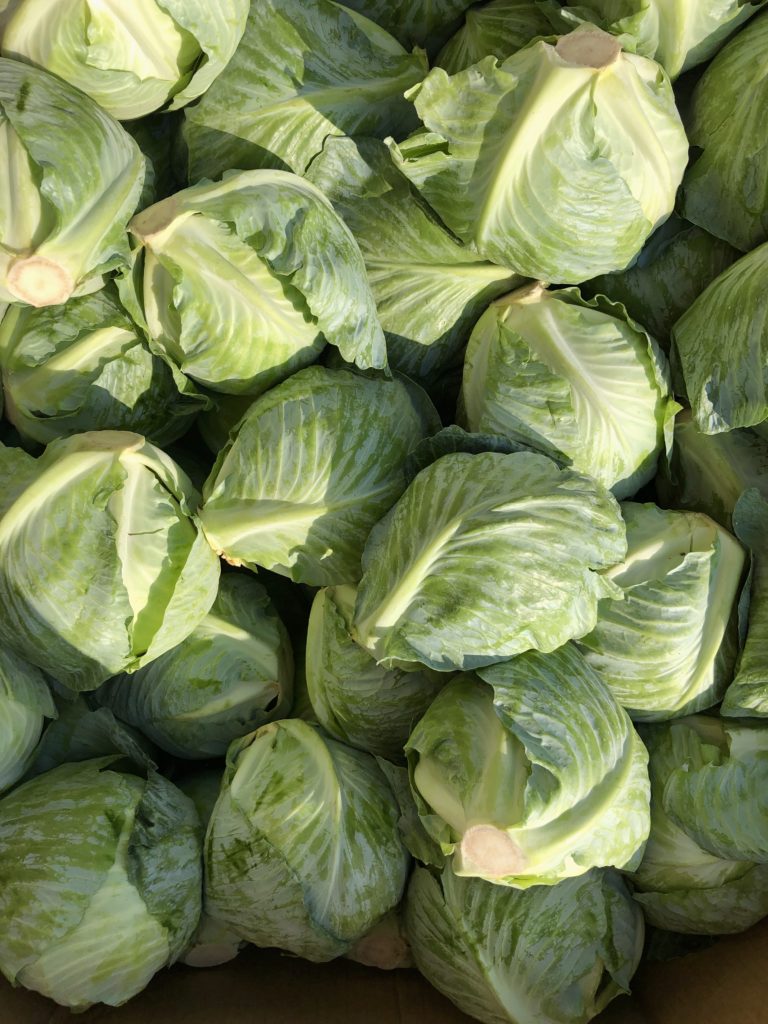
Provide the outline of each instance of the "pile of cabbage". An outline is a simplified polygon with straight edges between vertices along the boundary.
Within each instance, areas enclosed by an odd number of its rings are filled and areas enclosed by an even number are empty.
[[[768,9],[742,0],[587,0],[582,4],[535,0],[214,0],[5,0],[0,17],[0,804],[0,970],[8,979],[75,1009],[125,1003],[169,964],[218,965],[253,943],[321,962],[344,956],[384,969],[413,965],[468,1014],[488,1024],[586,1024],[629,985],[641,960],[749,928],[768,911]]]

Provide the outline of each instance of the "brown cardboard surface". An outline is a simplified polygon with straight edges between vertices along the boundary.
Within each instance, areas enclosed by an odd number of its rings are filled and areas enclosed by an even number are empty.
[[[423,981],[416,971],[381,972],[342,960],[319,966],[269,951],[247,950],[234,962],[208,971],[178,967],[157,977],[146,991],[121,1009],[98,1007],[74,1018],[68,1011],[36,995],[0,983],[0,1024],[233,1024],[468,1024],[469,1020]],[[743,935],[727,938],[707,950],[682,959],[644,967],[636,978],[634,999],[617,999],[595,1024],[768,1024],[768,921]]]

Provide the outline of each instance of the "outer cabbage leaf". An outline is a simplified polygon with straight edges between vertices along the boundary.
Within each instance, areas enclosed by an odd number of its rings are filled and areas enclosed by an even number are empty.
[[[733,515],[737,503],[744,491],[755,488],[768,500],[768,442],[752,429],[739,429],[716,434],[703,434],[698,429],[689,409],[676,415],[671,456],[662,462],[656,484],[660,503],[666,506],[704,512],[727,529],[734,532]]]
[[[667,0],[585,0],[584,6],[577,0],[576,4],[569,4],[563,12],[563,18],[579,21],[583,18],[600,24],[608,31],[617,36],[625,48],[656,60],[662,65],[673,80],[686,71],[710,59],[730,36],[740,28],[762,5],[765,0],[696,0],[692,2],[672,3]],[[572,12],[568,10],[569,5],[576,9]]]
[[[544,456],[524,452],[507,455],[490,452],[474,455],[448,454],[419,473],[398,503],[372,531],[366,545],[354,621],[355,636],[383,665],[418,662],[443,672],[492,664],[532,648],[550,651],[594,628],[599,598],[620,593],[601,572],[622,559],[626,550],[624,528],[616,501],[600,484],[571,470],[563,470]]]
[[[439,877],[418,866],[410,882],[406,903],[406,921],[416,963],[427,979],[463,1011],[488,1024],[586,1024],[622,991],[626,993],[641,956],[644,930],[642,917],[617,872],[596,870],[553,887],[537,887],[521,893],[478,880],[457,877],[448,865]],[[562,955],[566,943],[569,955]]]
[[[204,910],[192,939],[180,959],[187,966],[204,968],[221,965],[234,959],[245,944],[226,924],[211,916]],[[221,767],[211,768],[202,768],[180,780],[178,784],[180,789],[194,804],[203,827],[207,828],[219,795],[222,779]]]
[[[42,306],[61,304],[74,295],[100,289],[104,274],[126,263],[129,255],[126,225],[139,202],[146,164],[138,146],[116,121],[80,91],[42,70],[0,57],[0,300]]]
[[[642,908],[648,922],[661,929],[691,934],[708,935],[735,934],[746,930],[768,915],[768,865],[764,864],[741,865],[742,873],[733,876],[716,888],[706,889],[678,889],[667,892],[635,892],[635,898]]]
[[[427,669],[409,672],[378,666],[369,653],[357,644],[351,634],[357,588],[346,585],[319,590],[313,603],[307,638],[306,672],[309,695],[317,720],[330,735],[355,747],[394,761],[403,759],[403,748],[414,725],[422,716],[445,682],[445,676]]]
[[[189,152],[189,180],[219,177],[226,169],[280,168],[303,174],[329,135],[375,135],[400,134],[414,125],[413,112],[402,93],[426,74],[426,61],[421,53],[408,54],[388,32],[362,16],[328,0],[261,0],[251,8],[244,35],[232,60],[200,102],[186,111],[184,135]]]
[[[521,282],[518,275],[486,261],[448,232],[396,167],[383,143],[373,139],[339,139],[331,137],[307,172],[309,179],[325,192],[352,231],[362,251],[378,314],[386,336],[389,362],[396,369],[434,389],[436,379],[461,364],[461,354],[472,326],[488,302]]]
[[[415,45],[433,48],[436,38],[443,37],[453,24],[471,4],[472,0],[344,0],[343,6],[355,10],[383,27],[400,41],[403,46],[410,49]]]
[[[409,484],[423,470],[447,454],[459,453],[476,454],[484,452],[497,452],[507,454],[530,451],[530,447],[511,440],[501,435],[483,434],[468,432],[456,424],[452,424],[420,442],[409,455],[405,465]],[[564,461],[554,458],[553,461],[564,467]]]
[[[84,431],[111,428],[139,432],[162,446],[184,434],[207,401],[173,365],[151,350],[144,335],[120,305],[114,286],[109,284],[99,292],[71,300],[65,305],[40,309],[12,306],[0,324],[0,361],[7,416],[25,440],[46,444],[54,439]]]
[[[146,779],[121,770],[114,756],[59,767],[22,786],[0,803],[0,922],[0,967],[6,977],[79,1011],[98,1001],[118,1006],[142,990],[157,971],[175,960],[188,940],[199,918],[201,880],[199,823],[192,803],[170,783],[151,771]]]
[[[230,925],[242,938],[259,946],[276,946],[320,963],[343,954],[401,899],[409,860],[397,832],[397,806],[390,787],[371,756],[323,737],[317,729],[302,721],[289,719],[267,725],[230,747],[222,789],[211,819],[206,842],[206,908],[208,913]]]
[[[693,719],[693,726],[685,737],[689,747],[697,743],[698,749],[689,752],[686,761],[671,771],[665,783],[663,799],[666,812],[703,849],[723,859],[748,860],[760,863],[768,863],[768,727],[765,723],[707,722],[702,736],[695,728],[697,722]]]
[[[395,795],[400,811],[398,827],[403,843],[413,858],[426,865],[442,868],[447,861],[439,845],[429,834],[423,825],[410,783],[408,767],[394,763],[377,756],[377,763],[387,779]]]
[[[158,746],[177,757],[199,759],[225,756],[230,742],[289,712],[292,698],[293,661],[288,636],[262,585],[248,576],[224,574],[211,610],[182,642],[131,676],[119,676],[98,690],[97,699],[121,719],[137,727]]]
[[[466,12],[464,24],[451,38],[440,52],[435,63],[449,74],[455,74],[491,55],[503,60],[539,37],[547,37],[553,34],[552,18],[538,0],[491,0],[487,3],[474,5]],[[563,20],[563,31],[567,31],[567,22]]]
[[[635,721],[663,720],[707,708],[719,702],[732,677],[738,649],[736,608],[745,570],[745,552],[733,537],[704,514],[687,512],[665,512],[651,504],[624,503],[621,510],[627,527],[628,552],[626,560],[607,574],[623,588],[622,600],[606,599],[600,603],[596,628],[578,642],[584,655]]]
[[[499,63],[492,56],[451,77],[437,67],[409,94],[426,129],[392,150],[400,166],[451,230],[489,259],[531,277],[559,283],[576,283],[597,275],[623,269],[640,250],[650,233],[670,215],[688,157],[688,146],[668,78],[654,61],[621,52],[617,40],[596,28],[564,35],[555,45],[541,41]]]
[[[173,107],[180,106],[203,93],[230,60],[244,29],[249,0],[217,0],[213,4],[197,0],[133,0],[129,6],[112,0],[11,0],[2,33],[2,55],[36,64],[81,90],[117,119],[136,119],[161,107],[173,96]]]
[[[669,445],[673,416],[679,407],[670,396],[669,374],[664,356],[647,333],[626,317],[625,310],[600,297],[587,303],[576,288],[550,291],[535,283],[493,303],[474,327],[466,353],[458,419],[472,431],[499,434],[561,459],[593,477],[621,498],[630,496],[654,477],[659,453]]]
[[[39,740],[46,720],[56,717],[56,710],[51,693],[44,676],[37,668],[25,662],[9,649],[0,648],[0,793],[11,786],[23,776]]]
[[[530,652],[479,673],[489,687],[466,675],[449,683],[415,728],[406,746],[412,787],[423,825],[445,854],[453,853],[453,869],[459,876],[476,877],[518,888],[554,884],[598,866],[637,867],[649,829],[649,789],[646,752],[626,713],[571,644],[551,653]]]
[[[220,566],[192,513],[199,500],[187,477],[170,458],[136,434],[103,430],[53,442],[37,461],[13,449],[0,449],[0,479],[4,493],[0,506],[0,640],[72,690],[92,690],[117,672],[134,670],[178,644],[204,616],[215,598]]]
[[[371,528],[405,490],[404,460],[411,449],[429,432],[424,409],[417,407],[411,391],[397,380],[370,379],[348,371],[313,367],[300,372],[253,403],[232,441],[220,454],[205,488],[201,519],[210,542],[232,564],[258,565],[310,585],[329,585],[359,580],[361,552]]]
[[[721,711],[723,715],[768,717],[768,554],[768,443],[755,430],[741,429],[710,435],[699,433],[689,411],[678,415],[675,427],[672,458],[657,481],[659,496],[667,504],[700,510],[733,531],[751,555],[751,572],[743,593],[739,611],[744,643],[734,679],[725,695]]]
[[[733,528],[739,538],[752,552],[752,572],[749,599],[749,611],[744,644],[734,677],[724,697],[721,713],[728,717],[750,716],[768,718],[768,502],[764,493],[752,488],[743,493],[736,504],[733,516]]]
[[[768,240],[768,140],[766,136],[765,111],[768,106],[768,14],[763,14],[729,43],[706,70],[694,92],[689,127],[690,142],[701,152],[687,172],[682,191],[682,212],[688,219],[746,252]],[[742,9],[748,13],[755,8],[750,3]]]
[[[689,809],[677,803],[680,796],[667,786],[672,778],[691,771],[695,774],[715,761],[722,760],[725,748],[724,729],[717,720],[699,716],[664,725],[648,727],[642,733],[650,754],[651,800],[651,831],[643,860],[632,881],[637,890],[636,898],[643,906],[648,922],[659,927],[690,934],[715,934],[741,931],[749,927],[768,913],[768,876],[765,865],[743,860],[724,859],[701,847],[688,832],[686,820]]]
[[[761,423],[768,418],[768,292],[765,286],[768,275],[768,242],[733,264],[711,283],[676,324],[673,331],[674,350],[697,427],[703,433],[714,433]]]
[[[705,288],[739,257],[738,251],[724,241],[673,215],[650,238],[633,265],[625,271],[597,277],[581,286],[582,293],[591,296],[602,294],[615,302],[623,304],[630,316],[645,327],[668,352],[672,327]]]
[[[123,754],[136,764],[148,769],[157,767],[153,758],[154,749],[147,739],[137,731],[117,720],[110,710],[105,708],[91,708],[84,697],[79,695],[72,699],[70,695],[63,697],[57,695],[55,702],[56,718],[47,727],[36,749],[24,779],[30,779],[63,765],[75,763],[116,754]]]
[[[282,171],[229,172],[221,183],[203,183],[183,191],[140,213],[129,228],[141,244],[135,255],[133,273],[122,281],[121,295],[129,311],[145,325],[158,346],[190,377],[218,392],[257,395],[316,360],[327,340],[338,347],[344,359],[366,369],[387,367],[385,343],[366,278],[363,260],[354,238],[322,193],[307,181]]]

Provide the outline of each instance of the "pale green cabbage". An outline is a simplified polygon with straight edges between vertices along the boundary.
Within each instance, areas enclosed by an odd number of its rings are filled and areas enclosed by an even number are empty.
[[[623,559],[626,549],[625,530],[617,502],[597,481],[571,470],[561,470],[556,463],[540,454],[482,452],[478,454],[447,454],[420,472],[391,511],[374,527],[366,544],[352,634],[384,665],[410,667],[414,661],[443,672],[497,663],[529,649],[550,651],[594,628],[599,598],[621,593],[603,572]]]
[[[404,461],[410,450],[436,427],[436,415],[427,399],[396,380],[369,379],[348,371],[314,367],[301,371],[253,403],[227,447],[223,449],[206,484],[201,518],[208,540],[230,563],[264,567],[310,585],[330,585],[356,581],[361,576],[360,559],[369,531],[406,488]]]
[[[109,429],[131,430],[144,435],[161,446],[172,442],[186,432],[206,401],[172,363],[151,349],[145,336],[123,309],[112,283],[98,292],[71,300],[65,305],[37,309],[13,305],[0,324],[0,364],[7,417],[25,440],[45,444],[57,438],[88,430]]]
[[[672,398],[666,360],[651,337],[626,316],[624,309],[601,297],[587,302],[576,289],[548,290],[534,283],[492,303],[475,326],[467,346],[457,419],[471,431],[498,434],[563,460],[599,481],[621,499],[633,495],[655,475],[658,456],[670,445],[673,416],[679,407]]]
[[[445,682],[445,676],[428,669],[407,672],[397,668],[388,669],[381,666],[352,638],[352,625],[357,589],[350,584],[319,590],[312,605],[307,638],[306,671],[309,696],[317,720],[330,735],[351,745],[392,760],[402,760],[404,746],[413,727],[428,707]]]
[[[264,587],[253,578],[237,574],[224,574],[212,608],[183,641],[132,675],[118,676],[99,689],[96,699],[115,713],[120,719],[137,727],[158,746],[177,757],[199,759],[224,756],[231,741],[251,732],[268,721],[286,716],[291,709],[293,666],[290,644],[285,628],[274,610]]]
[[[768,311],[768,242],[734,263],[710,284],[677,322],[673,330],[673,356],[677,361],[697,427],[703,433],[713,433],[760,424],[768,418]]]
[[[643,860],[632,880],[649,924],[683,933],[720,934],[743,931],[768,913],[768,807],[764,801],[768,768],[768,729],[763,725],[749,725],[698,716],[665,725],[648,727],[643,734],[650,753],[650,770],[652,786],[651,833]]]
[[[621,599],[607,598],[599,604],[597,625],[591,633],[577,641],[589,664],[596,670],[635,721],[663,720],[705,709],[720,702],[733,674],[738,649],[736,607],[745,574],[746,553],[733,536],[702,513],[660,510],[656,505],[626,502],[621,509],[627,528],[628,552],[625,561],[606,574],[622,588]]]
[[[77,87],[117,119],[136,119],[172,101],[171,108],[178,108],[202,95],[230,61],[244,30],[249,4],[247,0],[132,0],[128,3],[116,0],[9,0],[0,39],[1,54],[35,64]]]
[[[228,169],[278,168],[303,174],[330,135],[374,135],[380,137],[410,129],[416,120],[402,93],[424,77],[427,67],[423,53],[408,54],[388,32],[361,15],[329,0],[261,0],[252,4],[244,35],[231,61],[200,102],[185,111],[184,137],[188,150],[190,181],[218,177]]]
[[[758,18],[729,43],[706,70],[693,94],[689,133],[695,156],[682,184],[682,211],[686,217],[745,252],[768,240],[768,140],[766,136],[764,114],[768,101],[768,16],[768,12]],[[746,4],[743,11],[754,10],[754,5]]]
[[[587,1024],[618,995],[629,990],[630,981],[640,961],[644,935],[643,920],[619,874],[613,871],[594,871],[552,887],[538,887],[520,893],[479,880],[457,877],[448,866],[439,876],[417,866],[410,883],[406,903],[406,921],[416,963],[426,978],[466,1013],[486,1024]]]
[[[453,232],[487,258],[533,278],[558,283],[576,283],[600,274],[624,269],[641,249],[648,236],[670,215],[688,157],[688,145],[667,75],[654,61],[623,52],[614,37],[588,26],[560,38],[555,45],[540,40],[500,63],[492,56],[451,77],[438,67],[408,93],[425,128],[392,149],[397,163]]]
[[[0,57],[0,300],[39,306],[59,305],[73,296],[100,289],[105,274],[127,263],[129,254],[126,226],[140,199],[146,164],[138,146],[117,122],[83,93],[42,70]]]
[[[0,968],[7,978],[78,1011],[98,1002],[118,1007],[142,990],[158,971],[177,960],[197,925],[201,903],[200,825],[193,805],[178,789],[154,771],[140,772],[118,755],[74,764],[65,764],[21,786],[0,802]]]
[[[101,430],[53,442],[37,461],[19,450],[0,447],[0,601],[4,607],[0,623],[0,640],[72,690],[92,690],[118,672],[135,670],[181,642],[208,611],[216,595],[220,565],[193,516],[199,498],[185,475],[169,457],[134,433]]]
[[[520,888],[554,884],[598,866],[638,867],[649,828],[647,754],[629,718],[602,681],[571,644],[549,654],[531,652],[477,673],[482,681],[465,674],[447,684],[411,734],[406,747],[412,788],[423,826],[445,855],[451,854],[454,873]]]
[[[211,390],[234,394],[259,394],[316,360],[328,340],[340,349],[343,358],[364,368],[386,368],[386,349],[361,255],[351,233],[319,190],[300,177],[280,171],[229,172],[220,183],[205,182],[171,196],[138,215],[129,226],[137,242],[132,273],[121,281],[121,298],[136,320],[144,324],[153,340],[184,373]]]
[[[221,793],[211,819],[206,840],[206,910],[246,940],[259,946],[278,947],[316,962],[328,961],[345,953],[401,900],[409,861],[397,831],[397,803],[386,779],[371,756],[324,737],[316,727],[292,718],[267,725],[230,747]]]

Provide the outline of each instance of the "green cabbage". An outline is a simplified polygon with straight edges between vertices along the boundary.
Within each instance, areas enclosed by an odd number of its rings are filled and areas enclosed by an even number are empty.
[[[175,646],[191,632],[214,602],[220,567],[193,515],[199,498],[187,478],[171,459],[136,434],[103,430],[52,442],[38,461],[18,450],[0,447],[0,625],[0,640],[72,690],[92,690],[120,671],[133,671]]]
[[[267,725],[230,747],[221,793],[212,816],[206,840],[206,905],[208,913],[230,926],[242,938],[259,946],[278,947],[319,963],[344,954],[399,902],[406,880],[408,857],[397,832],[397,806],[388,782],[371,756],[324,737],[319,730],[301,720],[289,719]]]
[[[61,766],[23,785],[0,802],[0,970],[8,978],[78,1011],[98,1002],[118,1007],[144,988],[156,972],[177,960],[197,925],[201,907],[200,824],[193,805],[177,788],[152,770],[141,772],[119,755]]]
[[[454,233],[491,261],[538,280],[574,284],[600,274],[624,269],[641,249],[649,234],[670,215],[688,157],[688,145],[666,73],[653,61],[623,52],[614,37],[587,25],[552,44],[543,41],[532,44],[500,63],[492,56],[451,77],[438,67],[408,93],[425,128],[392,149],[399,166]]]
[[[554,884],[598,866],[637,867],[649,829],[647,754],[625,711],[572,644],[550,654],[531,652],[479,672],[482,681],[465,674],[448,683],[411,734],[406,747],[412,787],[423,826],[445,855],[451,854],[454,873],[520,888]]]
[[[140,199],[146,164],[138,146],[116,121],[80,91],[44,71],[0,57],[0,301],[21,302],[40,307],[61,304],[73,296],[100,289],[105,274],[127,263],[129,254],[126,226]]]
[[[128,4],[117,0],[8,0],[0,41],[1,54],[37,65],[75,86],[117,119],[136,119],[166,104],[172,98],[172,108],[177,108],[202,95],[226,66],[235,50],[244,30],[249,0],[131,0]]]

